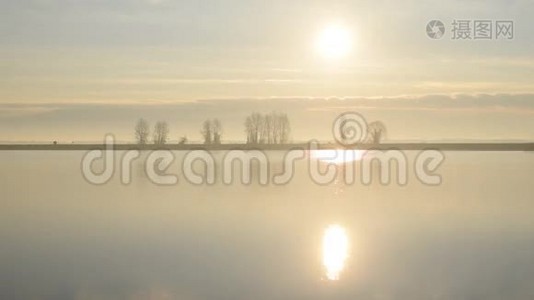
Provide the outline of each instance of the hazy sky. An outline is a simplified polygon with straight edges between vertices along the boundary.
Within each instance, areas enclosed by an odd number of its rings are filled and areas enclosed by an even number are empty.
[[[276,99],[283,102],[286,98],[377,98],[374,105],[366,104],[366,111],[386,121],[401,118],[390,102],[379,100],[383,97],[399,99],[400,105],[416,108],[427,100],[448,97],[451,101],[439,101],[436,111],[443,107],[443,118],[456,118],[465,126],[474,126],[473,133],[464,134],[460,129],[441,130],[442,123],[417,123],[392,138],[508,138],[499,134],[515,123],[513,138],[534,139],[532,121],[534,106],[534,41],[533,1],[221,1],[119,0],[113,1],[35,0],[5,1],[0,2],[0,123],[4,132],[0,140],[50,139],[47,128],[68,139],[83,140],[100,137],[103,132],[123,132],[123,139],[131,139],[127,130],[145,111],[155,119],[166,117],[167,106],[180,107],[185,102],[210,99],[225,101],[232,99]],[[515,37],[511,40],[451,40],[453,19],[484,20],[513,20]],[[317,55],[314,45],[318,34],[326,25],[339,23],[350,32],[353,47],[348,56],[335,61]],[[425,36],[426,24],[433,19],[441,19],[447,28],[444,38],[435,41]],[[458,95],[502,95],[480,105],[464,104]],[[88,115],[85,124],[83,118],[74,119],[56,111],[72,109]],[[205,116],[192,109],[190,128],[196,128]],[[79,107],[108,107],[111,114],[91,116],[94,110]],[[242,127],[227,129],[232,139],[241,138]],[[416,109],[422,120],[431,119],[424,109]],[[198,135],[198,130],[189,129],[176,135]],[[87,135],[80,137],[67,131],[78,131],[83,128]],[[241,103],[229,111],[243,110],[240,116],[247,115]],[[268,104],[246,109],[271,110]],[[324,108],[344,106],[325,101]],[[324,126],[329,126],[331,120],[322,115]],[[488,122],[484,120],[494,118],[510,121]],[[220,115],[220,119],[234,121],[227,115]],[[133,104],[151,109],[133,109]],[[310,111],[307,106],[300,105],[301,111]],[[468,114],[464,111],[466,106],[471,107]],[[183,121],[167,119],[170,123]],[[123,112],[133,110],[138,114]]]

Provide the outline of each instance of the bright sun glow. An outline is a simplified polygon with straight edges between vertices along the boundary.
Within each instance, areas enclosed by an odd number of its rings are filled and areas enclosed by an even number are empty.
[[[315,43],[316,51],[323,57],[329,59],[339,59],[344,57],[348,55],[352,48],[352,39],[351,32],[346,28],[340,25],[334,24],[326,27],[320,32],[316,40],[316,45]]]
[[[322,247],[323,263],[326,268],[326,275],[328,280],[338,280],[340,274],[344,267],[348,254],[348,238],[344,228],[338,225],[330,225],[326,230],[323,237],[323,243]]]

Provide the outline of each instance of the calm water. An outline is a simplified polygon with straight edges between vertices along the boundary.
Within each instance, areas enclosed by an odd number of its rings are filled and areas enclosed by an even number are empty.
[[[316,185],[308,178],[306,165],[299,162],[294,180],[286,186],[232,185],[196,186],[188,183],[179,172],[179,163],[174,163],[168,171],[179,175],[179,185],[165,187],[152,184],[145,175],[141,163],[134,163],[133,182],[127,186],[120,183],[118,173],[107,185],[97,186],[85,182],[80,170],[82,152],[0,152],[1,223],[0,230],[0,299],[485,299],[534,299],[534,153],[446,153],[446,159],[438,171],[444,182],[439,187],[424,186],[410,172],[407,186],[356,183],[348,186],[340,179],[327,186]],[[325,267],[325,250],[331,265],[339,264],[340,272],[333,277]],[[273,168],[280,168],[281,155],[271,152]]]

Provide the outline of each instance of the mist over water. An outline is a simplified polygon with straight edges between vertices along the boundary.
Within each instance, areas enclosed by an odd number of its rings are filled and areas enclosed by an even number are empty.
[[[183,152],[175,152],[177,160],[167,171],[178,175],[179,183],[173,186],[156,186],[147,179],[141,163],[134,163],[132,184],[122,186],[117,172],[108,184],[97,186],[85,182],[79,168],[83,152],[53,151],[4,152],[0,153],[1,198],[0,203],[0,299],[349,299],[532,299],[534,272],[534,212],[532,176],[534,155],[520,152],[448,152],[439,172],[444,180],[441,186],[425,186],[411,176],[406,186],[381,185],[377,178],[369,187],[358,182],[346,186],[341,178],[329,185],[317,185],[310,180],[304,161],[298,162],[294,179],[284,186],[258,184],[255,176],[251,185],[222,185],[219,172],[215,186],[191,185],[178,170]],[[336,281],[328,280],[324,262],[325,234],[333,224],[338,224],[346,235],[346,242],[334,230],[334,248],[326,247],[333,265],[344,262]],[[283,154],[270,151],[271,170],[281,170]]]

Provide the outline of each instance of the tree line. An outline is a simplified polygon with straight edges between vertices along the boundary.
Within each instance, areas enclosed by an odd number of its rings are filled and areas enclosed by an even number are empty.
[[[149,123],[145,119],[141,118],[138,121],[135,127],[135,138],[138,144],[144,145],[149,143],[150,130]],[[168,139],[169,131],[167,122],[163,121],[157,121],[154,127],[153,133],[152,140],[154,144],[166,144]]]
[[[246,144],[285,144],[289,143],[290,139],[291,128],[289,119],[286,113],[271,112],[266,114],[257,113],[253,113],[246,117],[244,124],[245,130]],[[156,122],[152,131],[152,139],[150,140],[151,133],[149,123],[141,117],[135,125],[135,138],[137,143],[141,145],[152,143],[158,145],[167,144],[169,139],[169,128],[167,122],[163,121]],[[221,144],[223,131],[222,123],[218,118],[205,120],[202,124],[200,132],[204,144]],[[383,123],[379,121],[369,123],[367,130],[367,139],[363,143],[371,143],[378,144],[385,137],[386,129]],[[183,144],[187,143],[187,137],[183,136],[178,143]]]
[[[273,112],[268,114],[253,113],[247,117],[244,124],[245,126],[246,142],[250,144],[281,144],[289,142],[290,128],[289,117],[285,114]],[[149,124],[145,119],[141,118],[137,122],[134,129],[136,143],[142,145],[152,143],[158,145],[167,144],[169,139],[169,128],[167,122],[163,121],[156,122],[152,131],[152,139],[150,140],[151,133]],[[206,120],[202,123],[200,132],[204,144],[221,144],[223,131],[221,121],[216,118]],[[183,144],[187,143],[187,137],[183,136],[178,144]]]
[[[291,129],[289,120],[287,114],[273,112],[269,114],[254,113],[246,118],[245,123],[246,142],[249,144],[283,144],[288,143]]]

